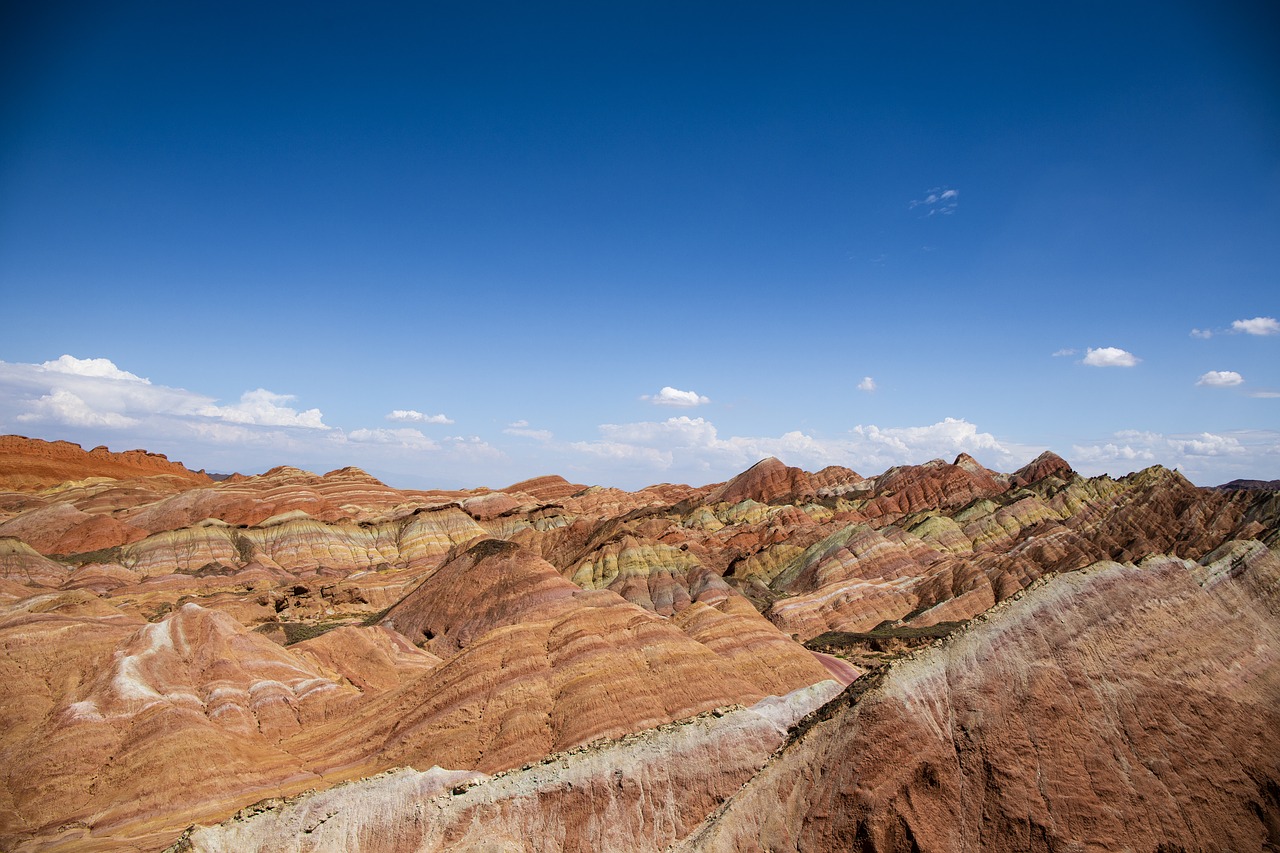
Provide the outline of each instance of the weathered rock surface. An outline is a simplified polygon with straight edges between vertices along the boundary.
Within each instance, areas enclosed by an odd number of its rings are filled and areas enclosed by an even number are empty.
[[[151,475],[163,475],[192,483],[207,483],[211,480],[202,472],[194,472],[177,462],[171,462],[162,454],[155,454],[140,450],[111,452],[104,446],[85,451],[80,445],[64,441],[51,442],[14,435],[0,436],[0,488],[12,490],[33,491],[58,484],[93,477],[107,477],[118,479]]]
[[[946,790],[961,790],[965,831],[1023,806],[1021,762],[1041,768],[1044,803],[1027,813],[1052,849],[1074,849],[1081,825],[1126,845],[1116,827],[1144,808],[1193,812],[1218,787],[1242,797],[1245,772],[1207,739],[1209,723],[1181,724],[1147,704],[1147,690],[1175,711],[1229,726],[1225,696],[1247,720],[1219,741],[1245,756],[1272,718],[1262,706],[1272,679],[1276,613],[1269,549],[1280,548],[1280,495],[1262,489],[1198,490],[1176,473],[1154,467],[1117,480],[1082,477],[1047,453],[1013,474],[994,473],[963,454],[866,478],[841,467],[810,473],[767,459],[723,485],[660,484],[633,493],[552,478],[525,480],[502,490],[399,491],[352,467],[320,475],[286,467],[218,483],[146,454],[110,454],[17,439],[3,446],[55,459],[68,480],[0,490],[0,847],[7,849],[160,849],[193,821],[214,823],[261,799],[282,798],[408,765],[396,788],[428,795],[557,753],[834,679],[867,693],[863,672],[937,650],[918,650],[977,616],[966,638],[1003,615],[1067,589],[984,652],[942,665],[947,690],[920,679],[911,689],[982,710],[983,739],[889,716],[854,765],[889,773],[868,763],[885,754],[914,766],[898,736],[921,739],[921,756],[988,750],[992,771],[980,771],[984,799],[976,817],[970,757]],[[481,847],[488,831],[512,849],[678,842],[750,773],[716,778],[716,762],[747,768],[718,735],[710,752],[690,741],[697,765],[635,770],[641,785],[594,777],[543,778],[529,790],[441,807],[439,824],[394,830],[393,837]],[[1106,820],[1071,810],[1043,772],[1059,774],[1083,791],[1093,782],[1053,752],[1062,735],[1034,708],[1056,689],[1060,724],[1121,805]],[[928,785],[910,794],[916,806],[859,791],[853,799],[877,845],[940,796]],[[830,837],[803,834],[826,806],[813,805],[802,788],[844,772],[806,768],[775,819],[823,849]],[[1142,772],[1173,780],[1149,758],[1134,713],[1154,720],[1149,740],[1179,750],[1174,779],[1165,793],[1144,786]],[[1169,698],[1156,661],[1195,689]],[[1112,761],[1127,762],[1130,790],[1112,783]],[[1237,633],[1238,659],[1227,659],[1224,637]],[[378,812],[387,827],[401,820],[397,807]],[[669,790],[687,787],[686,802],[671,804]],[[1124,673],[1106,672],[1107,661],[1124,662]]]
[[[1104,563],[1041,584],[934,647],[894,664],[880,676],[859,681],[678,849],[691,851],[908,850],[1265,850],[1280,845],[1280,559],[1255,542],[1225,546],[1202,566],[1173,558],[1154,558],[1139,566]]]
[[[755,772],[782,741],[791,725],[840,690],[834,682],[826,681],[783,697],[766,700],[753,706],[703,714],[610,742],[602,742],[551,755],[535,765],[491,777],[431,769],[424,772],[400,770],[305,797],[212,827],[192,829],[175,849],[190,851],[276,851],[294,853],[471,850],[660,851],[686,835]]]

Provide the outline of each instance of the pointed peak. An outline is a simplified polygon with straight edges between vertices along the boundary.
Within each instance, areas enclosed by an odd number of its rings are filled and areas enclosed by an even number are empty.
[[[813,491],[809,474],[801,469],[789,467],[776,457],[769,456],[760,460],[744,471],[712,491],[706,498],[705,503],[731,502],[735,503],[750,499],[762,503],[769,503],[784,497],[794,498],[799,493],[811,496]]]
[[[1029,463],[1014,473],[1011,479],[1011,483],[1014,487],[1018,487],[1039,481],[1049,477],[1058,477],[1064,479],[1070,479],[1075,473],[1069,464],[1059,456],[1051,451],[1046,450]]]

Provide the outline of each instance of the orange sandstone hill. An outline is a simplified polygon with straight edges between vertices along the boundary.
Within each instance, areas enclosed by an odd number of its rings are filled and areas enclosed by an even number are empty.
[[[180,463],[169,461],[165,455],[136,450],[113,452],[103,445],[86,452],[80,445],[64,441],[49,442],[13,435],[0,436],[0,489],[19,491],[33,491],[66,482],[96,477],[116,479],[144,476],[169,475],[177,480],[195,483],[212,482],[204,472],[192,472]]]
[[[864,476],[838,466],[811,473],[768,458],[722,485],[658,485],[632,493],[541,476],[500,490],[400,491],[352,467],[318,475],[288,467],[217,482],[160,457],[5,436],[0,445],[0,850],[946,850],[1280,850],[1280,601],[1280,495],[1262,488],[1202,489],[1158,466],[1119,479],[1082,477],[1051,453],[1008,475],[964,455]]]

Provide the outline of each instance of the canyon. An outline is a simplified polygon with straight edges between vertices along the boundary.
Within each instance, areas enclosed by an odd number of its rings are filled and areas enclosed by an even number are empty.
[[[352,467],[319,475],[291,467],[216,479],[155,454],[0,436],[0,848],[13,851],[854,850],[1280,850],[1280,493],[1264,480],[1203,489],[1159,466],[1118,478],[1082,476],[1052,452],[1009,474],[990,470],[965,454],[865,476],[837,466],[810,473],[769,457],[724,483],[619,490],[544,476],[496,489],[400,490]]]

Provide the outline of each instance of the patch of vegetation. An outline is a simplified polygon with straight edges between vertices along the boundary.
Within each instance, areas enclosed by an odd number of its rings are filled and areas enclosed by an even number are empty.
[[[474,558],[478,562],[489,557],[512,553],[518,550],[519,546],[511,542],[497,539],[485,539],[468,549],[466,553]]]
[[[866,632],[848,632],[832,631],[816,636],[803,644],[808,648],[813,649],[817,647],[829,648],[852,647],[861,647],[887,640],[895,640],[904,641],[908,644],[922,644],[946,636],[962,626],[964,622],[940,622],[930,626],[914,627],[885,622]]]
[[[359,623],[360,627],[373,627],[380,623],[386,616],[392,608],[390,606],[368,616]]]
[[[82,566],[94,563],[114,563],[124,565],[121,558],[122,550],[120,545],[91,551],[65,555],[48,555],[49,559],[68,564],[73,564],[77,566]]]
[[[274,623],[283,630],[285,637],[285,645],[289,646],[302,641],[313,639],[337,628],[348,626],[353,623],[345,620],[335,621],[310,623],[298,622],[284,622]]]
[[[876,667],[869,670],[850,684],[837,696],[799,720],[788,732],[787,739],[782,748],[786,748],[797,741],[814,726],[833,718],[843,709],[854,707],[869,692],[882,684],[888,672],[886,667]]]
[[[165,602],[160,605],[154,610],[146,616],[147,622],[152,623],[157,622],[163,619],[174,611],[175,605],[170,602]]]
[[[232,535],[232,542],[233,546],[236,550],[238,559],[242,565],[250,563],[253,559],[253,553],[254,547],[252,542],[246,537],[238,533]]]
[[[200,578],[215,576],[225,576],[234,573],[238,569],[226,565],[216,561],[211,561],[198,568],[187,567],[175,569],[175,574],[182,574]]]

